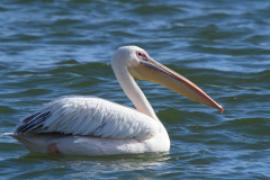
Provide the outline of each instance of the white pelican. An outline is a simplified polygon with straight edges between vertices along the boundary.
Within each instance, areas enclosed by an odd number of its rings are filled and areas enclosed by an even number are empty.
[[[151,58],[147,52],[141,48],[136,46],[124,46],[119,48],[113,56],[112,61],[112,68],[117,79],[128,98],[131,100],[136,109],[124,106],[102,99],[95,97],[83,97],[79,96],[63,97],[55,100],[46,105],[38,112],[24,119],[18,126],[15,133],[9,134],[25,145],[31,152],[50,153],[57,153],[71,155],[87,155],[91,156],[96,155],[129,154],[152,152],[168,152],[170,149],[170,140],[167,131],[156,115],[152,107],[134,79],[147,80],[161,84],[185,96],[194,101],[205,104],[223,111],[223,107],[216,102],[197,86],[189,80]]]

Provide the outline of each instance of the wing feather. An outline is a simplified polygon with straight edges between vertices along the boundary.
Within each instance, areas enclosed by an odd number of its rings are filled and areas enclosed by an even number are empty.
[[[91,136],[107,138],[126,138],[145,139],[155,134],[159,129],[159,123],[148,116],[135,110],[103,99],[92,97],[65,97],[56,100],[48,104],[39,112],[24,119],[19,125],[16,130],[17,133],[28,133],[32,134],[49,133],[59,133],[76,135]]]

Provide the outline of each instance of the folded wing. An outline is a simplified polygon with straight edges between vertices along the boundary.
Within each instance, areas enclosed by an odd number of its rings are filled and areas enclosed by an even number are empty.
[[[56,100],[48,104],[41,110],[37,113],[25,118],[19,125],[16,130],[16,133],[29,134],[59,133],[70,135],[91,136],[105,138],[128,139],[146,139],[154,135],[159,130],[159,123],[148,116],[135,110],[103,99],[92,97],[65,97]]]

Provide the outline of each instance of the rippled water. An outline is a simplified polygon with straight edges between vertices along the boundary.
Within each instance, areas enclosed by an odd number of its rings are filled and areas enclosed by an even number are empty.
[[[214,110],[191,102],[182,97],[155,84],[144,82],[139,83],[154,107],[158,115],[168,129],[172,142],[171,152],[167,154],[153,154],[125,156],[96,157],[57,157],[29,154],[27,150],[16,141],[8,137],[0,136],[0,175],[2,179],[34,178],[47,179],[55,178],[94,179],[141,178],[168,179],[268,179],[270,170],[270,80],[270,2],[265,0],[249,1],[216,1],[212,0],[200,1],[157,1],[153,0],[141,1],[129,1],[67,0],[63,1],[49,0],[2,0],[0,6],[0,133],[13,131],[16,124],[20,119],[38,109],[41,105],[59,96],[75,94],[86,95],[94,95],[127,105],[132,105],[124,95],[115,79],[109,64],[113,51],[121,45],[136,44],[148,50],[152,56],[198,84],[226,108],[223,115]]]

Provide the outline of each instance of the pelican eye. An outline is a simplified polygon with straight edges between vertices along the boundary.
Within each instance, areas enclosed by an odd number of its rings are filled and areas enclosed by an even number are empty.
[[[136,52],[136,55],[140,58],[146,61],[148,60],[148,58],[146,54],[142,52]]]

